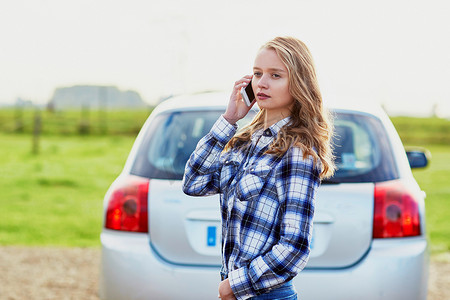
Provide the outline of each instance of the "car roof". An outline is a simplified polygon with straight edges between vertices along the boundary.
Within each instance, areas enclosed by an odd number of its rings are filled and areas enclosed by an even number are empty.
[[[225,92],[201,92],[203,93],[185,94],[172,97],[159,104],[155,110],[155,113],[159,113],[173,111],[196,111],[216,109],[225,109],[228,103],[230,95]],[[343,98],[329,97],[324,99],[324,106],[333,111],[346,112],[358,112],[373,115],[379,117],[385,114],[385,113],[381,106],[377,104],[367,102],[357,98]],[[253,109],[258,110],[257,105],[255,105]]]

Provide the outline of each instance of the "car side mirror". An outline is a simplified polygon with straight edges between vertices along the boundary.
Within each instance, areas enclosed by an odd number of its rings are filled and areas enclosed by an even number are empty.
[[[425,149],[419,149],[415,148],[413,149],[406,149],[406,152],[407,156],[411,169],[418,168],[423,168],[427,167],[431,158],[431,155],[429,151]]]

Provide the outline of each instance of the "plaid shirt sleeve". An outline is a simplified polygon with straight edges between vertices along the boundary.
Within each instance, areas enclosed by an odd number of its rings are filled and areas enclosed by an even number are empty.
[[[292,148],[285,155],[276,170],[276,178],[277,190],[283,211],[280,229],[280,238],[278,243],[268,252],[256,257],[248,265],[232,271],[228,274],[231,287],[237,299],[246,299],[269,291],[273,288],[281,285],[296,276],[305,266],[308,260],[310,251],[310,243],[312,235],[312,224],[314,212],[314,202],[315,194],[320,182],[318,170],[311,158],[304,159],[302,152],[299,148]]]
[[[191,155],[186,165],[182,183],[183,192],[192,196],[202,196],[220,193],[220,173],[221,167],[220,156],[225,146],[234,135],[237,129],[237,125],[232,125],[221,115],[208,134],[199,141],[195,150]]]

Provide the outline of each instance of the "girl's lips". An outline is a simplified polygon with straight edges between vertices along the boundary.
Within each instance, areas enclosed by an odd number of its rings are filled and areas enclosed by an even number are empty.
[[[269,98],[270,98],[270,96],[263,93],[258,93],[257,95],[258,99],[263,100]]]

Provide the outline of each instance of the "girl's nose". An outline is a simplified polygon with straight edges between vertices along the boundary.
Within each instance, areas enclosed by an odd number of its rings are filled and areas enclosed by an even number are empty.
[[[258,81],[257,85],[259,89],[260,88],[267,88],[268,86],[268,79],[267,75],[262,75]]]

